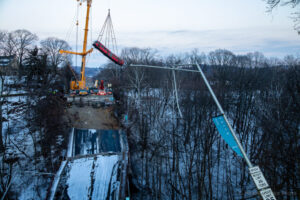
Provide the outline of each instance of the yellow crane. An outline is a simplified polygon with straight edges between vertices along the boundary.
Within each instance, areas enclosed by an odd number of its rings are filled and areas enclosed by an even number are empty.
[[[76,52],[64,50],[60,50],[59,53],[63,54],[64,53],[69,54],[78,55],[82,56],[81,69],[81,79],[77,81],[78,80],[72,81],[70,83],[70,89],[73,90],[83,90],[88,89],[86,86],[85,68],[86,64],[86,56],[93,51],[93,48],[87,51],[87,42],[88,32],[89,16],[92,0],[86,0],[87,2],[87,9],[85,25],[84,33],[83,50],[82,52]],[[78,26],[78,21],[76,25]],[[76,0],[78,1],[80,0]]]

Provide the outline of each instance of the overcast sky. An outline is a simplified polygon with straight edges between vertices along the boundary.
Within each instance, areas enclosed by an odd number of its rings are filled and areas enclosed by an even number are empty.
[[[289,53],[299,57],[300,47],[300,37],[293,29],[293,23],[290,17],[291,10],[287,7],[281,7],[271,13],[266,13],[266,3],[262,0],[250,0],[246,1],[236,0],[93,0],[91,20],[91,28],[92,32],[89,36],[89,43],[97,38],[101,27],[106,17],[108,8],[110,8],[119,48],[127,47],[156,48],[162,55],[184,53],[196,48],[205,53],[217,49],[227,49],[237,54],[258,51],[263,53],[268,57],[283,57]],[[0,0],[0,29],[10,31],[18,29],[26,29],[38,35],[41,40],[51,36],[66,40],[75,49],[75,20],[77,4],[75,0]],[[90,57],[88,66],[97,67],[107,60],[98,52],[94,51]],[[80,25],[83,25],[86,6],[85,2],[80,10]],[[82,41],[83,32],[79,37]],[[71,32],[70,37],[67,32]]]

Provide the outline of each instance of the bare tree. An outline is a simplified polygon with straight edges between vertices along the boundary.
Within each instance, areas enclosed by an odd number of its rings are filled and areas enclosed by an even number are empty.
[[[4,36],[1,49],[2,49],[2,53],[4,56],[8,56],[16,54],[16,49],[13,42],[13,37],[11,33],[6,33],[6,35],[4,35]]]
[[[190,55],[186,55],[189,57],[191,63],[193,63],[197,62],[197,63],[202,65],[207,63],[207,56],[202,52],[200,55],[198,49],[194,49],[194,51],[193,49]]]
[[[19,64],[22,64],[25,54],[29,51],[30,47],[34,42],[38,40],[38,37],[34,34],[27,30],[17,30],[8,34],[8,37],[6,42],[5,43],[5,54],[7,55],[11,55],[16,54]]]
[[[3,120],[2,107],[5,99],[4,98],[2,95],[3,95],[4,81],[5,78],[3,73],[1,71],[0,74],[0,151],[2,152],[4,151],[3,136],[2,132],[3,124]]]
[[[0,42],[2,43],[3,42],[6,35],[6,32],[2,31],[0,31]]]
[[[0,31],[0,55],[3,55],[4,53],[4,47],[5,41],[7,37],[7,32],[3,31]]]
[[[154,62],[155,58],[156,51],[150,49],[130,48],[126,48],[122,50],[121,56],[125,61],[128,65],[131,64],[151,64]],[[131,67],[127,69],[126,74],[127,77],[131,87],[134,88],[135,92],[138,96],[137,95],[139,105],[140,101],[142,89],[145,87],[145,70],[139,67],[135,67],[133,68]]]
[[[300,61],[298,57],[298,59],[296,58],[292,55],[288,55],[286,56],[285,56],[283,60],[285,65],[290,66],[294,66],[298,64],[299,66]]]
[[[62,49],[67,50],[71,49],[71,48],[67,42],[63,40],[54,37],[50,37],[43,40],[40,43],[43,49],[42,50],[47,54],[51,65],[55,68],[56,68],[61,64],[68,60],[70,57],[64,55],[59,53],[59,50]]]
[[[209,53],[208,59],[210,64],[213,65],[229,66],[233,64],[235,57],[235,55],[230,51],[223,49],[219,49]]]
[[[294,28],[298,33],[300,36],[300,15],[299,6],[300,1],[298,0],[266,0],[268,5],[268,11],[270,12],[275,8],[279,6],[290,6],[293,11],[295,11],[296,12],[292,12],[292,18],[294,22]]]
[[[138,98],[137,104],[138,102],[138,108],[140,105],[141,97],[141,93],[145,83],[145,76],[144,69],[137,67],[133,67],[135,68],[130,68],[127,74],[128,76],[129,83],[132,88],[134,88],[135,92],[137,95],[137,100]]]
[[[152,49],[146,48],[147,49],[133,48],[126,48],[122,50],[121,56],[127,63],[128,64],[142,64],[140,63],[146,64],[150,64],[154,61],[156,57],[157,51]]]
[[[13,109],[11,107],[9,110],[8,101],[9,101],[7,97],[12,90],[12,85],[16,84],[16,80],[13,80],[13,83],[7,84],[5,80],[6,80],[6,75],[5,71],[1,70],[0,75],[0,199],[3,200],[8,196],[13,184],[15,174],[14,171],[15,166],[14,164],[18,161],[18,157],[14,154],[9,154],[10,149],[9,148],[11,140],[7,138],[11,132],[9,125],[3,126],[4,121],[5,122],[9,123]]]
[[[255,53],[248,53],[247,56],[250,60],[251,62],[251,67],[263,67],[265,62],[266,62],[266,58],[265,57],[262,53],[258,52],[253,52]]]

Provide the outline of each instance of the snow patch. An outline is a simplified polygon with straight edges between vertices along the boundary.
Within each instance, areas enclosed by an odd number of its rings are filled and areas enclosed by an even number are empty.
[[[113,155],[107,156],[99,155],[96,157],[90,157],[78,159],[68,163],[68,169],[69,171],[67,175],[67,191],[68,197],[72,200],[82,200],[89,199],[89,197],[93,197],[90,199],[106,200],[109,195],[114,191],[118,190],[119,186],[117,182],[117,173],[119,157],[118,155]]]

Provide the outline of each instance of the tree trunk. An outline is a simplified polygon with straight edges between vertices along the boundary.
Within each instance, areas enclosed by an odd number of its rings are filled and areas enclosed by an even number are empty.
[[[2,115],[2,101],[0,104],[0,152],[3,152],[4,150],[3,138],[2,131],[2,122],[3,124]]]

